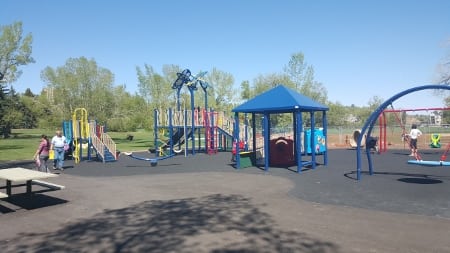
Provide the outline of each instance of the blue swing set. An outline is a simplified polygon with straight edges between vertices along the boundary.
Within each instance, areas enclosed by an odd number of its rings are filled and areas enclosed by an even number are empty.
[[[132,158],[139,160],[147,161],[150,162],[151,166],[153,167],[157,166],[158,161],[168,159],[173,157],[177,154],[173,154],[161,157],[149,158],[141,157],[133,155],[133,153],[131,152],[124,152],[122,153]]]

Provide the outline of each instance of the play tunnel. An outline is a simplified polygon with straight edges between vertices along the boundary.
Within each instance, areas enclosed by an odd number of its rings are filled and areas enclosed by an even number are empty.
[[[269,162],[270,160],[270,166],[279,167],[288,167],[293,166],[297,163],[295,163],[294,152],[294,141],[290,139],[287,139],[283,137],[279,137],[279,138],[271,140],[270,141],[270,154],[269,152],[270,157]]]

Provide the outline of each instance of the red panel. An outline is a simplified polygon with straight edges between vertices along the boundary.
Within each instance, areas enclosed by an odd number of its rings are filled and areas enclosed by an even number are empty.
[[[290,167],[295,165],[294,150],[294,144],[293,140],[284,138],[285,137],[279,137],[279,138],[271,140],[270,143],[270,166]]]

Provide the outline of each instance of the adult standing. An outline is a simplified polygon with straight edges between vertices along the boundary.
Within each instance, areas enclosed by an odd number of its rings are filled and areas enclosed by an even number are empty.
[[[51,145],[51,149],[54,150],[54,165],[53,169],[58,170],[63,170],[64,161],[64,157],[65,151],[64,147],[68,144],[66,138],[62,134],[61,130],[57,130],[59,131],[56,131],[56,135],[52,138]]]
[[[41,140],[37,150],[36,151],[34,157],[35,160],[39,159],[39,165],[38,170],[44,172],[49,172],[47,164],[47,162],[49,158],[49,152],[51,144],[50,143],[47,136],[43,134],[42,136],[41,134]]]

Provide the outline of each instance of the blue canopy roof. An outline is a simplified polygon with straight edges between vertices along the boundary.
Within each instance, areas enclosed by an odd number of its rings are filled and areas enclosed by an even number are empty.
[[[326,106],[321,104],[308,97],[301,94],[289,88],[282,85],[278,85],[272,89],[265,92],[244,103],[237,107],[232,110],[233,112],[254,113],[284,113],[296,111],[326,111],[330,109]]]

